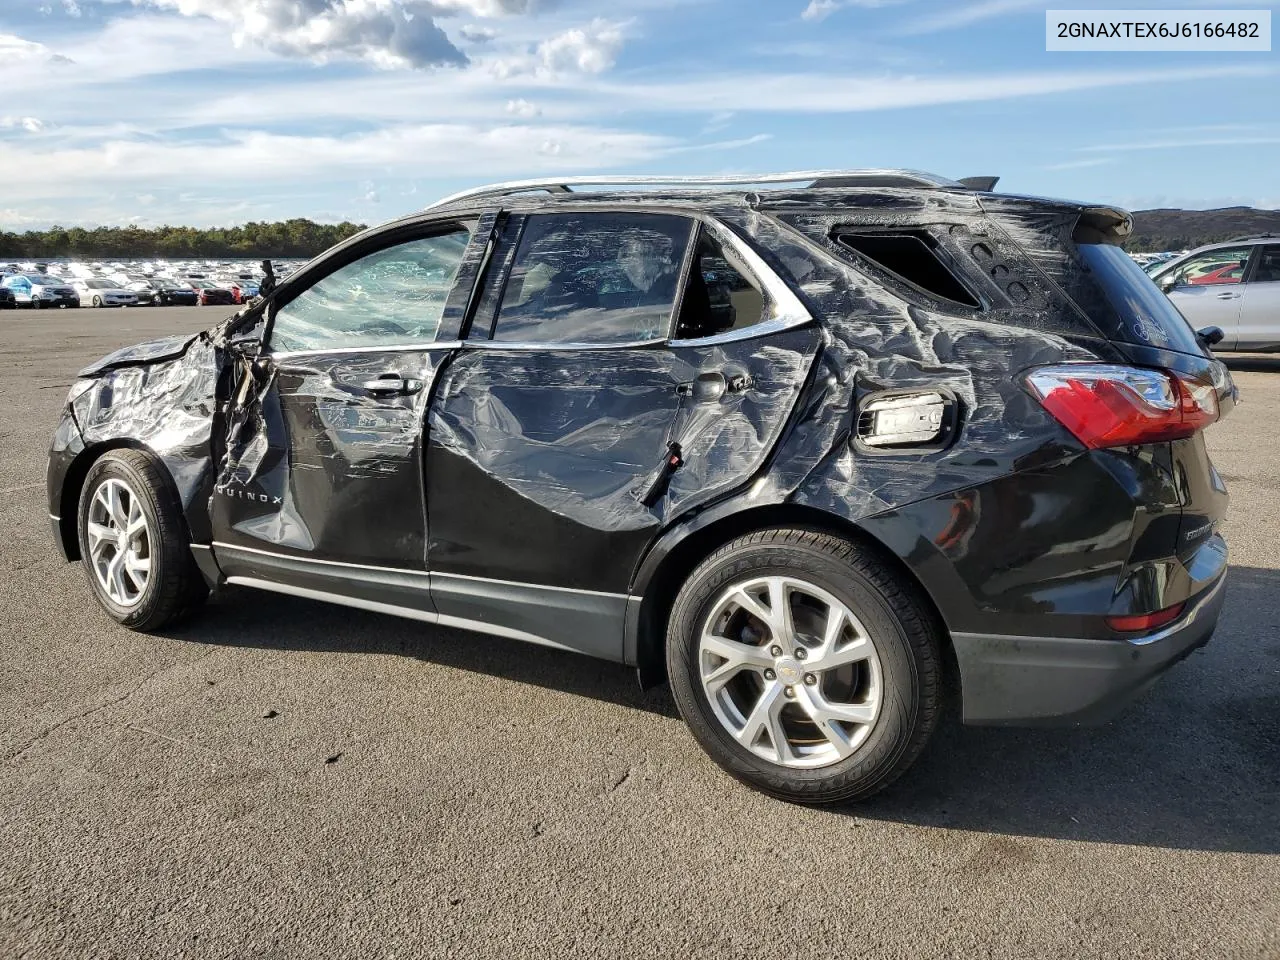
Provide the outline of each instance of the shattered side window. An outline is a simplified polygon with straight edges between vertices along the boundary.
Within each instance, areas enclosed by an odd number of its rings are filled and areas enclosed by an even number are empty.
[[[461,261],[472,236],[469,228],[461,226],[449,232],[413,240],[377,251],[334,271],[290,301],[275,314],[270,346],[279,352],[420,344],[434,340]]]
[[[666,337],[693,223],[681,217],[654,214],[585,213],[530,216],[520,241],[515,261],[505,286],[494,329],[495,341],[549,343],[620,343],[655,340]]]

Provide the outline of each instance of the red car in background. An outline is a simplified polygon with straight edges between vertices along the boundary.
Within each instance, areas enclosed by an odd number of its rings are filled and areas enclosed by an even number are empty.
[[[196,292],[198,296],[198,302],[200,306],[217,305],[235,305],[237,301],[233,292],[207,280],[196,279],[187,281]]]
[[[1241,283],[1246,263],[1240,262],[1226,264],[1200,276],[1191,278],[1187,281],[1189,285],[1237,284]]]

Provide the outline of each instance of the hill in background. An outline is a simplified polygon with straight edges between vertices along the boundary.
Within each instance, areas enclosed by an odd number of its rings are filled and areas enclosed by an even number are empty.
[[[1129,250],[1137,252],[1182,250],[1243,236],[1255,236],[1270,233],[1280,237],[1280,210],[1264,210],[1247,207],[1231,207],[1209,210],[1155,209],[1134,212],[1135,232],[1127,246]]]
[[[92,229],[58,227],[18,234],[0,231],[0,261],[70,258],[109,259],[182,258],[254,258],[265,257],[310,258],[364,228],[351,223],[321,225],[302,218],[278,223],[249,223],[233,228],[202,229],[166,226],[155,229],[101,227]],[[1231,238],[1269,233],[1280,235],[1280,210],[1234,207],[1212,210],[1160,209],[1137,211],[1135,233],[1126,248],[1135,252],[1181,250]]]

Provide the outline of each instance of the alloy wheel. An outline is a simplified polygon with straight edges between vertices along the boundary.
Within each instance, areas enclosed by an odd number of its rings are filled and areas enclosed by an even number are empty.
[[[768,576],[737,582],[721,592],[703,621],[698,640],[698,667],[703,690],[718,721],[738,743],[762,759],[790,768],[820,768],[839,762],[853,754],[867,739],[880,713],[883,695],[880,661],[872,638],[849,607],[829,592],[805,580],[789,576]]]
[[[127,483],[117,478],[107,478],[96,490],[90,503],[86,526],[91,564],[99,585],[113,603],[125,608],[136,606],[142,600],[150,577],[152,557],[152,536],[140,499]]]

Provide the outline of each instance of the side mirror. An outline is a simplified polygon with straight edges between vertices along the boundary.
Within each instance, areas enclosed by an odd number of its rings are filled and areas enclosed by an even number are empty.
[[[1222,341],[1225,337],[1225,333],[1220,327],[1214,326],[1210,326],[1197,331],[1197,337],[1209,347],[1213,347]]]
[[[1178,282],[1179,278],[1175,275],[1171,275],[1161,279],[1159,286],[1162,291],[1167,294],[1178,286]]]

